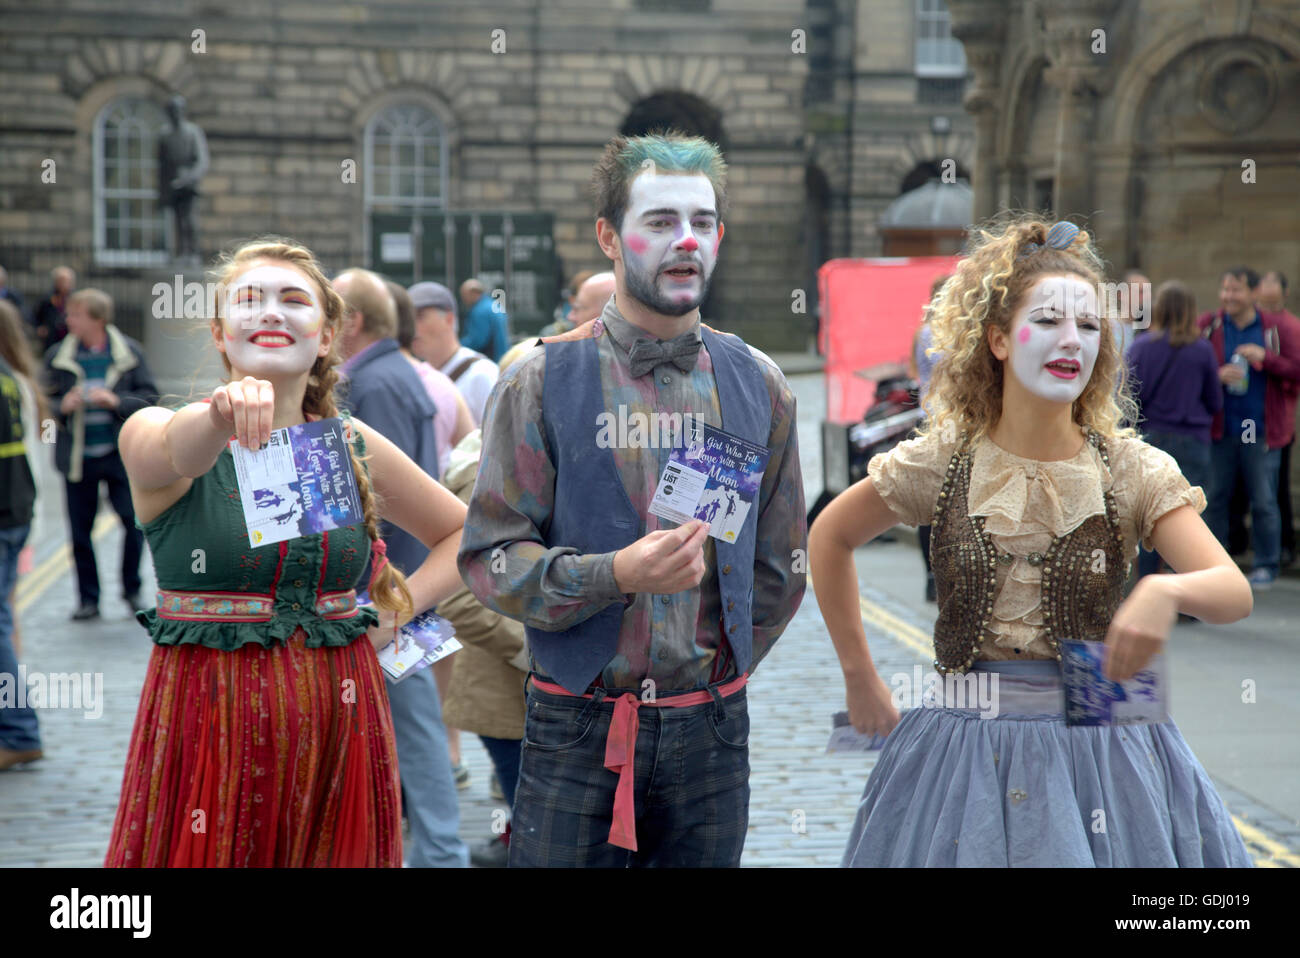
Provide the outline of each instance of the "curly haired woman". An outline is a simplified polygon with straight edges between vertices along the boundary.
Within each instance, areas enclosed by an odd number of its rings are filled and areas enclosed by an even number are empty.
[[[1206,498],[1183,478],[1172,458],[1118,425],[1133,410],[1118,346],[1099,304],[1101,262],[1087,235],[1072,225],[1022,215],[989,224],[974,233],[970,250],[933,304],[933,351],[941,354],[925,404],[929,415],[921,435],[870,461],[869,476],[838,497],[819,517],[808,538],[818,600],[844,671],[851,722],[860,732],[889,734],[862,799],[842,863],[857,866],[1249,866],[1251,861],[1220,797],[1172,721],[1151,725],[1067,727],[1063,719],[1059,643],[1067,638],[1106,641],[1108,678],[1129,679],[1163,649],[1179,611],[1212,623],[1237,622],[1253,609],[1248,583],[1199,517]],[[966,707],[957,683],[945,681],[933,706],[899,712],[871,660],[859,614],[853,550],[897,523],[932,524],[932,557],[940,610],[934,636],[936,670],[990,682],[997,696],[996,718]],[[1124,588],[1139,541],[1158,549],[1178,574],[1143,578],[1125,599]]]
[[[243,245],[220,266],[212,335],[230,377],[208,400],[173,411],[155,407],[136,414],[123,426],[120,443],[137,514],[154,556],[160,584],[158,608],[138,614],[155,642],[131,740],[119,808],[105,863],[109,866],[401,866],[398,769],[390,713],[376,650],[391,641],[400,618],[433,606],[461,586],[455,562],[466,507],[380,434],[352,418],[350,453],[361,494],[365,522],[258,548],[250,548],[228,440],[255,451],[269,441],[272,430],[339,415],[333,396],[343,304],[308,249],[273,238]],[[381,516],[418,537],[433,551],[408,580],[386,562],[376,526]],[[370,594],[378,611],[357,605],[354,591],[370,558]]]

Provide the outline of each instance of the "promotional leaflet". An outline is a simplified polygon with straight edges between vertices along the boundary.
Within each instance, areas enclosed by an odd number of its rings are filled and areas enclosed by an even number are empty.
[[[258,547],[362,522],[364,518],[358,487],[340,418],[329,418],[272,431],[269,443],[253,453],[232,439],[230,443],[250,545]]]

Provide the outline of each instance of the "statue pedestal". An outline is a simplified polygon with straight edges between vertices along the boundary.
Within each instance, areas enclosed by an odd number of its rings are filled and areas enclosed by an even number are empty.
[[[178,263],[144,271],[142,279],[149,289],[148,307],[145,311],[143,345],[165,406],[205,398],[226,378],[225,370],[212,339],[210,318],[213,313],[212,291],[205,286],[205,275],[201,266]]]

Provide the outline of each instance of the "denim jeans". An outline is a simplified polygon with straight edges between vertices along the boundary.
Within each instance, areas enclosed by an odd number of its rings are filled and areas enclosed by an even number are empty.
[[[92,531],[98,510],[100,484],[106,482],[111,505],[122,521],[125,530],[121,575],[123,595],[136,595],[141,587],[140,568],[144,542],[143,532],[137,527],[124,465],[118,452],[114,451],[105,456],[83,459],[83,479],[75,483],[65,481],[70,530],[81,604],[97,606],[100,598],[100,585],[92,538]]]
[[[503,739],[479,735],[480,740],[487,751],[491,760],[507,806],[513,807],[519,775],[522,743],[522,739]]]
[[[458,798],[451,769],[449,749],[435,682],[431,670],[426,669],[409,676],[399,683],[386,682],[394,728],[406,818],[410,825],[410,843],[404,854],[409,867],[468,867],[468,849],[458,836],[459,822]]]
[[[617,696],[633,690],[603,690],[591,699],[545,692],[530,684],[519,780],[513,812],[509,867],[738,867],[747,833],[749,790],[748,740],[750,727],[745,689],[704,704],[681,707],[641,707],[638,714],[633,786],[637,852],[608,843],[619,776],[605,767],[606,743]]]
[[[1149,431],[1142,437],[1148,444],[1169,454],[1175,459],[1183,475],[1192,486],[1200,486],[1207,497],[1207,506],[1212,493],[1211,447],[1209,443],[1187,434],[1161,431]],[[1161,560],[1159,553],[1141,548],[1138,565],[1139,577],[1156,573]]]
[[[9,602],[9,594],[17,578],[18,556],[27,538],[30,526],[26,524],[0,530],[0,677],[0,681],[9,687],[6,694],[17,696],[19,668],[12,642],[14,614]],[[7,706],[0,702],[0,747],[17,751],[23,751],[41,748],[38,720],[34,709],[27,707],[19,708],[15,705]]]
[[[1228,508],[1238,470],[1243,474],[1250,502],[1255,569],[1267,569],[1276,574],[1278,570],[1280,547],[1280,513],[1277,502],[1277,486],[1281,455],[1281,449],[1268,450],[1260,427],[1255,443],[1243,443],[1239,431],[1226,427],[1223,439],[1212,444],[1213,489],[1207,511],[1207,524],[1226,549],[1228,542]]]

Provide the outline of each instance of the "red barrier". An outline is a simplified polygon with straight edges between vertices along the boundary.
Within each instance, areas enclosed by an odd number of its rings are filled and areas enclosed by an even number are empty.
[[[938,277],[953,272],[959,256],[938,257],[839,259],[826,262],[818,269],[820,298],[822,307],[821,346],[826,359],[827,421],[844,424],[858,421],[874,401],[875,382],[856,374],[860,371],[882,363],[907,363],[914,334],[921,321],[923,308],[929,300],[931,284]]]

